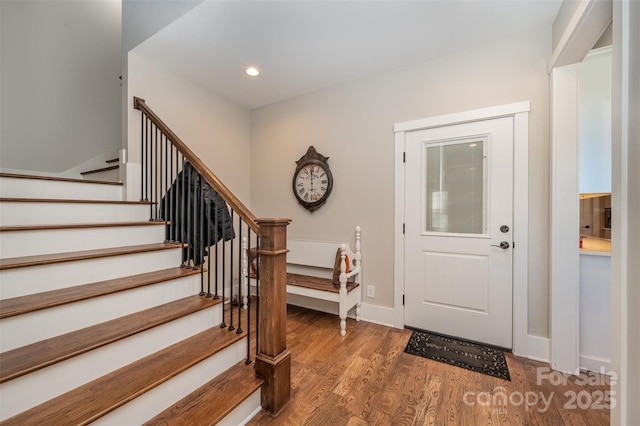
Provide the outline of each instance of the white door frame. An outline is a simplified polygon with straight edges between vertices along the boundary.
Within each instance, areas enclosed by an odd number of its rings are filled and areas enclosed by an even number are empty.
[[[405,278],[404,270],[405,258],[403,225],[405,221],[405,197],[404,166],[405,138],[407,132],[510,116],[514,117],[514,149],[513,240],[515,244],[513,252],[513,353],[517,355],[528,356],[528,119],[530,101],[521,102],[411,121],[394,124],[395,140],[395,172],[394,253],[394,327],[404,328],[404,310],[403,301]]]
[[[550,74],[551,94],[551,178],[550,289],[550,350],[549,357],[553,369],[575,374],[579,367],[579,309],[578,305],[579,285],[579,223],[578,152],[578,106],[579,64],[589,52],[611,22],[612,12],[611,3],[607,1],[584,0],[579,3],[561,37],[550,59],[548,70]]]

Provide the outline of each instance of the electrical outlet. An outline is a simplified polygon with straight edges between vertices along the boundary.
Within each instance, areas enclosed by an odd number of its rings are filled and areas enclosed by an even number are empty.
[[[367,288],[367,297],[374,298],[375,298],[375,286],[371,285],[368,285]]]

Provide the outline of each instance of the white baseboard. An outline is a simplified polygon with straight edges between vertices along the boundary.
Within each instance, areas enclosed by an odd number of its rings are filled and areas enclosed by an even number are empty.
[[[611,364],[610,359],[603,359],[581,354],[579,360],[580,370],[585,370],[599,373],[603,373],[607,372],[611,370]]]
[[[258,389],[250,396],[227,415],[220,423],[222,425],[236,425],[243,426],[250,422],[262,409],[261,404],[261,389]]]
[[[528,335],[527,354],[527,358],[534,360],[549,363],[550,361],[550,339],[532,335]]]
[[[390,327],[394,328],[394,321],[395,311],[393,308],[363,303],[361,307],[361,320],[381,325]]]

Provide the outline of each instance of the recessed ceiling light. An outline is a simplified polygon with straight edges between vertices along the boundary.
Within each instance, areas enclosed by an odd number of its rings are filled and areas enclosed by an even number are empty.
[[[260,70],[257,68],[252,66],[245,68],[245,72],[248,76],[255,77],[256,77],[260,75]]]

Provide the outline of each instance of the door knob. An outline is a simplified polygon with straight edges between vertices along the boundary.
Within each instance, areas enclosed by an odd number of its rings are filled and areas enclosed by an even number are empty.
[[[498,247],[505,250],[509,248],[510,246],[510,245],[507,241],[503,241],[498,245],[490,245],[494,247]]]

